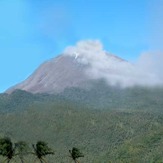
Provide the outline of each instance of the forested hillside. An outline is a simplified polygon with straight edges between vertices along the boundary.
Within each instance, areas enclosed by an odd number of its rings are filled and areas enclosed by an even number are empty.
[[[13,142],[22,141],[26,141],[32,150],[31,144],[33,144],[40,140],[47,142],[51,148],[55,150],[55,155],[47,157],[50,163],[70,162],[69,150],[75,147],[79,148],[83,153],[85,157],[81,158],[81,162],[95,163],[114,162],[112,163],[129,162],[127,163],[133,162],[163,162],[163,103],[162,99],[163,95],[163,89],[157,88],[153,89],[143,88],[130,88],[126,89],[114,88],[115,87],[110,88],[103,84],[99,88],[97,85],[92,89],[85,90],[76,88],[66,89],[63,93],[54,95],[42,94],[33,94],[23,91],[18,90],[9,95],[5,94],[0,94],[0,127],[0,137],[10,137]],[[27,155],[25,158],[28,162],[32,162],[35,158]]]
[[[81,149],[85,157],[81,159],[81,162],[97,163],[106,162],[157,162],[163,162],[163,114],[149,111],[137,110],[126,110],[121,111],[117,110],[91,110],[88,108],[82,108],[70,103],[64,103],[60,104],[52,103],[45,103],[43,104],[36,104],[32,106],[27,110],[19,113],[14,112],[0,115],[0,123],[1,127],[0,132],[0,137],[10,137],[14,142],[21,141],[26,141],[32,148],[31,144],[35,143],[40,140],[47,142],[51,148],[55,150],[55,155],[47,157],[50,163],[58,162],[70,162],[70,159],[68,150],[74,147]],[[34,160],[34,157],[26,155],[27,162]]]
[[[147,109],[149,112],[149,110],[162,112],[163,100],[162,101],[163,93],[163,87],[140,87],[122,88],[117,86],[113,87],[114,86],[109,86],[103,81],[99,81],[97,82],[91,83],[91,86],[85,89],[79,88],[66,88],[63,92],[55,94],[34,94],[24,91],[20,90],[16,90],[11,94],[0,94],[0,112],[22,111],[27,109],[34,104],[45,103],[65,103],[70,102],[77,106],[91,108],[89,109],[108,110],[108,109],[113,110],[117,109],[120,110],[126,109],[133,110],[131,109],[143,110]]]

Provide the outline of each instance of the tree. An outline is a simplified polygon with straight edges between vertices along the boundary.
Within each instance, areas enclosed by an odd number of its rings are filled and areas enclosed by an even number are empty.
[[[27,155],[29,147],[28,147],[27,143],[23,141],[18,141],[20,142],[15,143],[15,148],[17,152],[16,156],[17,155],[18,155],[20,159],[21,163],[22,163],[26,162],[24,160],[24,156]]]
[[[0,155],[6,158],[4,161],[5,162],[10,163],[11,161],[12,160],[13,160],[16,155],[15,152],[15,146],[13,146],[13,144],[11,140],[9,139],[11,138],[1,138],[0,141]]]
[[[38,141],[35,146],[34,143],[32,146],[34,150],[34,153],[31,154],[33,154],[37,157],[36,160],[37,158],[40,162],[41,163],[46,163],[46,160],[44,158],[48,155],[52,155],[50,154],[54,155],[54,151],[50,148],[46,142],[42,141]]]
[[[73,147],[72,150],[69,150],[70,156],[73,160],[75,163],[79,163],[79,161],[77,159],[81,157],[85,157],[84,156],[80,151],[78,148]]]

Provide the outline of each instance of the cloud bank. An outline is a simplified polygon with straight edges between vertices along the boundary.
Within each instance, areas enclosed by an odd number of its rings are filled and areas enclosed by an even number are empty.
[[[67,55],[74,57],[77,61],[78,62],[82,64],[87,65],[86,74],[92,79],[105,79],[109,85],[119,85],[123,87],[140,86],[154,86],[163,85],[163,70],[162,72],[163,64],[162,66],[163,57],[161,53],[151,53],[149,52],[141,54],[137,61],[133,64],[130,63],[110,53],[107,53],[103,48],[103,47],[102,43],[98,40],[85,40],[87,41],[82,41],[78,42],[75,46],[70,46],[65,49],[64,54]]]

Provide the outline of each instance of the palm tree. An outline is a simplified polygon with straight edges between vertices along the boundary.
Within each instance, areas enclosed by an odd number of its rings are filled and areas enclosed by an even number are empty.
[[[0,155],[6,158],[4,161],[4,163],[6,162],[8,163],[12,162],[10,161],[13,160],[16,155],[15,154],[15,147],[14,147],[12,142],[10,138],[1,138],[0,141]]]
[[[46,142],[42,141],[38,141],[35,146],[34,143],[32,146],[34,150],[34,154],[33,152],[32,154],[36,155],[37,158],[35,159],[37,159],[41,162],[39,163],[46,163],[46,160],[44,158],[48,155],[52,155],[50,154],[54,155],[54,151],[49,147],[48,148],[48,144]]]
[[[18,141],[20,142],[15,143],[15,148],[18,153],[15,155],[18,155],[20,159],[21,163],[22,163],[26,162],[24,161],[24,157],[28,152],[29,147],[28,147],[27,143],[23,141]]]
[[[80,151],[78,148],[73,147],[72,150],[69,150],[70,156],[73,160],[74,162],[75,163],[79,163],[79,161],[77,159],[81,157],[85,157],[84,156]]]

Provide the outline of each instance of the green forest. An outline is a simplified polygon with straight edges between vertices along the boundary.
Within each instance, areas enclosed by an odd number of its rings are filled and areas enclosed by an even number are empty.
[[[4,94],[0,94],[0,139],[9,138],[13,144],[13,146],[19,142],[24,142],[28,147],[28,151],[24,157],[24,162],[30,163],[34,162],[37,157],[27,153],[35,150],[38,142],[44,142],[52,154],[42,157],[49,163],[63,163],[74,162],[71,156],[73,149],[74,148],[78,149],[84,157],[78,158],[81,163],[153,163],[163,163],[163,121],[162,100],[163,94],[161,89],[151,90],[135,89],[133,90],[128,90],[128,92],[119,92],[114,91],[114,95],[104,93],[106,102],[108,97],[108,104],[103,103],[103,107],[101,104],[97,105],[98,101],[98,97],[94,96],[94,100],[86,100],[85,104],[78,101],[79,95],[74,95],[75,88],[72,92],[76,99],[71,98],[71,91],[67,90],[69,96],[57,95],[40,95],[42,94],[35,95],[22,91],[17,91],[10,95]],[[81,98],[90,97],[91,93],[95,95],[95,90],[91,90],[89,94],[80,93]],[[5,158],[2,154],[1,146],[0,148],[0,162],[4,162]],[[13,158],[17,163],[22,162],[18,155]],[[125,93],[124,100],[120,98]],[[153,91],[153,94],[148,93]],[[82,89],[80,92],[84,92]]]

